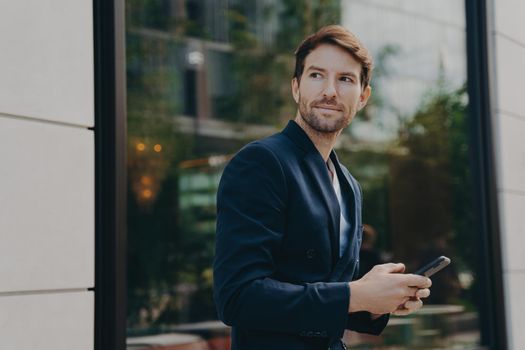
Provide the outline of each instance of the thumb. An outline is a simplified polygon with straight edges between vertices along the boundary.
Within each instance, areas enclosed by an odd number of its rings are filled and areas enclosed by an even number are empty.
[[[382,264],[377,266],[380,267],[381,271],[385,273],[403,273],[405,270],[405,265],[401,263],[385,263],[387,264]]]

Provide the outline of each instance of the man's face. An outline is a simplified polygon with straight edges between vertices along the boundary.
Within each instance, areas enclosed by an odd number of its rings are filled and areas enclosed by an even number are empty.
[[[332,133],[337,132],[349,125],[358,111],[365,106],[371,92],[370,87],[362,88],[360,78],[361,64],[349,53],[337,46],[329,44],[321,44],[308,54],[305,60],[304,69],[299,83],[295,77],[292,81],[292,91],[295,100],[298,104],[300,114],[306,123],[316,131],[324,133]]]

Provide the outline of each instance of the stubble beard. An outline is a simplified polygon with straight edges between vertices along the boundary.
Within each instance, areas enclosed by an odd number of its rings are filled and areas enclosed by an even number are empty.
[[[320,112],[315,111],[313,107],[308,106],[308,103],[299,97],[299,112],[303,120],[314,130],[320,133],[334,133],[338,132],[348,126],[353,118],[352,119],[353,112],[348,113],[344,111],[341,117],[335,117],[327,118],[322,116]]]

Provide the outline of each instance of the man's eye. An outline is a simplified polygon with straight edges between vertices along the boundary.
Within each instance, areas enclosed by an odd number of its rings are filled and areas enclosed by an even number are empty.
[[[310,77],[315,78],[321,78],[322,76],[320,73],[314,72],[310,74]]]
[[[354,82],[353,78],[347,76],[343,76],[342,78],[341,76],[341,81],[348,82],[354,83],[352,82]]]

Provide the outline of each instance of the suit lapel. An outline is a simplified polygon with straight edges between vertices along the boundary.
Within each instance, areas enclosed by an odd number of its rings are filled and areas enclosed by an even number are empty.
[[[344,199],[348,202],[348,210],[350,215],[349,219],[351,220],[352,230],[354,232],[356,231],[353,229],[359,226],[358,218],[360,217],[360,206],[356,204],[360,201],[360,193],[358,188],[355,188],[354,182],[346,172],[342,169],[337,157],[337,156],[334,150],[331,155],[332,160],[337,172],[338,177]]]
[[[331,158],[337,172],[343,198],[346,202],[351,226],[351,230],[350,237],[348,237],[348,243],[347,248],[337,263],[333,271],[331,280],[336,281],[340,280],[342,274],[348,266],[354,252],[353,248],[355,244],[356,234],[357,230],[360,226],[358,220],[360,216],[358,212],[360,209],[357,203],[360,196],[358,189],[354,186],[353,182],[347,174],[341,168],[336,154],[332,151]]]
[[[298,147],[304,151],[304,155],[303,159],[305,167],[305,175],[310,177],[310,181],[313,185],[313,190],[319,194],[327,211],[329,219],[329,238],[331,243],[332,265],[332,270],[339,261],[339,250],[340,243],[339,239],[340,225],[340,208],[328,171],[326,164],[315,146],[307,135],[298,124],[291,120],[282,133],[295,143]]]
[[[306,169],[310,176],[310,181],[320,195],[323,201],[328,213],[330,223],[329,234],[331,243],[332,263],[333,268],[339,259],[339,237],[340,211],[339,204],[332,185],[327,168],[321,156],[317,151],[305,154],[304,161],[306,165]]]

